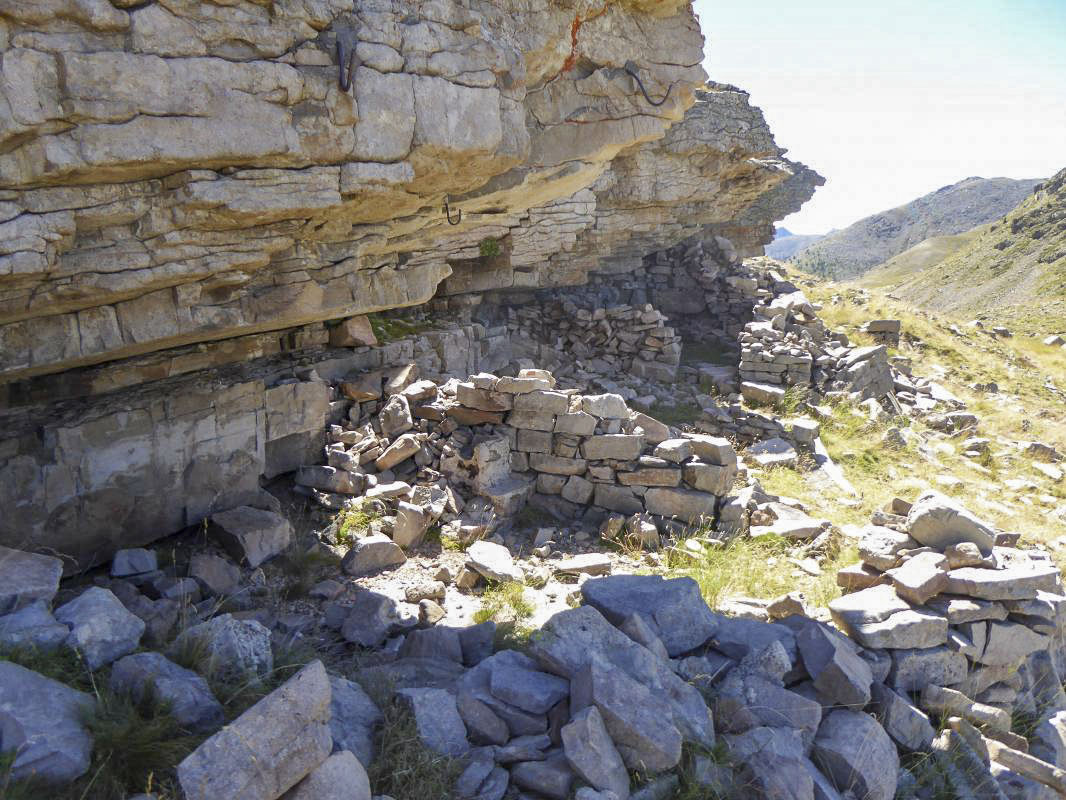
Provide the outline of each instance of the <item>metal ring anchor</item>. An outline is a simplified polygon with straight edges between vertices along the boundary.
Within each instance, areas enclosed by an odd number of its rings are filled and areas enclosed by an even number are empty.
[[[443,210],[450,225],[460,225],[462,218],[462,211],[460,208],[456,218],[453,222],[452,216],[451,218],[449,203],[446,197],[443,204]]]
[[[639,69],[634,61],[630,60],[624,65],[624,70],[633,77],[645,99],[649,104],[655,107],[661,106],[666,102],[670,95],[674,84],[671,83],[666,93],[662,99],[656,102],[649,95],[639,75]]]
[[[354,42],[342,42],[342,37],[338,34],[336,46],[339,73],[338,80],[340,88],[346,92],[350,90],[356,69],[360,64]]]

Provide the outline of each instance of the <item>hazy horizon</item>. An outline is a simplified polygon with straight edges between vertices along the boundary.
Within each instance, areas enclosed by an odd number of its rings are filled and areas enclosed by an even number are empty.
[[[707,40],[704,66],[711,80],[733,84],[751,93],[751,103],[763,110],[779,146],[788,149],[788,158],[806,163],[828,180],[800,210],[777,224],[796,234],[823,234],[970,177],[1047,178],[1066,164],[1066,0],[980,0],[931,4],[917,0],[898,0],[891,8],[877,7],[859,10],[843,0],[815,0],[801,6],[776,0],[757,0],[731,7],[705,0],[693,0]]]

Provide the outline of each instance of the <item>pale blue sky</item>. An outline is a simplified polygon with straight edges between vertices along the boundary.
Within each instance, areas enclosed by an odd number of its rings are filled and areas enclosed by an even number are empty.
[[[1066,166],[1066,0],[770,0],[694,0],[707,41],[704,67],[712,80],[734,84],[750,92],[753,104],[763,109],[779,144],[828,180],[800,212],[780,223],[796,233],[820,233],[903,203],[969,176],[1046,177]]]

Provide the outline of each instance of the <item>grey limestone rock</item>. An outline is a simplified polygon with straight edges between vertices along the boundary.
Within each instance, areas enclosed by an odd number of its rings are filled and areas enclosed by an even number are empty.
[[[112,667],[110,680],[111,689],[117,693],[128,694],[139,700],[152,696],[168,704],[175,719],[182,725],[197,732],[212,731],[221,726],[224,720],[223,708],[211,691],[207,683],[201,676],[170,661],[161,654],[153,651],[128,655],[115,662]]]
[[[330,710],[330,686],[327,674],[321,662],[315,660],[231,723],[205,741],[177,766],[178,779],[187,800],[250,800],[254,798],[277,798],[293,787],[327,759],[333,746],[329,726]]]
[[[97,669],[135,650],[145,629],[145,623],[125,607],[109,590],[92,586],[76,598],[55,610],[55,619],[71,628],[65,644],[82,654],[91,669]]]
[[[8,661],[0,661],[0,747],[4,752],[15,751],[16,755],[11,768],[11,778],[15,780],[37,777],[48,782],[63,783],[72,781],[88,771],[93,743],[91,736],[82,724],[82,715],[94,704],[91,696]]]

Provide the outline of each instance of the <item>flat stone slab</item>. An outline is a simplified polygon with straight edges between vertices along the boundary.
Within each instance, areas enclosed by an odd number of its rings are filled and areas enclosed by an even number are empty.
[[[67,626],[58,622],[42,600],[0,617],[0,645],[7,647],[32,646],[44,651],[55,649],[65,641],[70,632]]]
[[[374,731],[383,721],[383,716],[380,710],[359,684],[339,676],[330,676],[331,696],[331,706],[330,729],[335,746],[352,752],[362,764],[370,765],[375,754],[374,741]]]
[[[408,688],[397,691],[397,697],[407,704],[414,715],[420,739],[427,748],[443,755],[459,757],[467,753],[470,748],[466,728],[458,712],[455,696],[446,690],[434,688]]]
[[[36,554],[0,546],[0,614],[6,614],[38,601],[43,601],[50,604],[55,597],[63,570],[63,565],[60,559],[50,556]]]
[[[488,579],[501,582],[521,582],[525,579],[522,571],[514,562],[513,558],[506,547],[489,541],[482,540],[473,543],[467,549],[468,562],[471,567]]]
[[[81,723],[82,714],[95,703],[91,696],[8,661],[0,661],[0,726],[3,750],[17,752],[9,777],[15,780],[37,777],[49,782],[64,783],[72,781],[88,771],[93,743],[91,736]]]
[[[1054,564],[1018,566],[1001,569],[966,567],[950,571],[943,592],[986,600],[1015,600],[1036,598],[1038,591],[1059,592],[1061,585],[1059,569]]]

